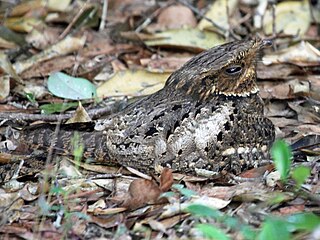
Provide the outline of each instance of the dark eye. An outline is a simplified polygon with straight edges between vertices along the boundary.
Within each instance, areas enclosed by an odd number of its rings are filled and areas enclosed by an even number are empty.
[[[234,66],[232,66],[225,69],[225,72],[229,75],[235,75],[241,72],[242,71],[242,67],[238,65]]]

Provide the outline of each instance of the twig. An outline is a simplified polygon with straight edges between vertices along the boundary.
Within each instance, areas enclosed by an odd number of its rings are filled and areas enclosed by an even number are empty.
[[[241,38],[234,33],[229,26],[229,31],[226,29],[220,26],[200,12],[197,8],[194,7],[190,4],[184,0],[176,0],[187,7],[192,11],[202,18],[206,20],[211,23],[214,27],[221,31],[226,38],[230,37],[229,36],[229,35],[233,37],[235,39],[240,40]],[[227,15],[229,18],[228,9],[228,3],[227,6]]]
[[[108,4],[108,0],[103,0],[103,6],[101,19],[99,29],[99,31],[101,31],[105,28],[105,24],[107,16]]]
[[[141,32],[144,28],[150,24],[155,17],[159,14],[161,10],[171,5],[169,4],[166,5],[161,7],[157,9],[153,12],[152,13],[149,17],[142,22],[143,23],[139,25],[135,30],[136,34],[137,33]]]
[[[0,113],[0,120],[11,120],[16,121],[14,120],[25,121],[36,121],[40,120],[45,121],[58,121],[59,119],[64,120],[66,120],[72,117],[75,111],[71,111],[70,113],[58,114],[53,114],[47,115],[41,114],[37,114],[15,113],[8,113],[4,112]],[[116,103],[102,108],[88,110],[88,115],[89,115],[91,119],[96,119],[104,115],[110,114],[120,107],[119,106],[122,102],[121,100],[120,103]]]
[[[63,32],[59,37],[60,40],[64,38],[70,31],[70,30],[79,18],[86,8],[86,7],[88,3],[86,0],[85,4],[80,8],[80,10],[72,20],[65,30]]]
[[[220,30],[225,34],[225,33],[227,30],[222,27],[218,25],[213,21],[209,18],[207,17],[203,14],[196,8],[194,7],[190,4],[184,0],[179,0],[177,1],[186,6],[195,13],[202,18],[208,21],[209,22],[215,27]]]
[[[276,37],[277,36],[276,29],[276,20],[275,7],[276,9],[275,4],[270,5],[272,6],[272,29],[273,37]]]

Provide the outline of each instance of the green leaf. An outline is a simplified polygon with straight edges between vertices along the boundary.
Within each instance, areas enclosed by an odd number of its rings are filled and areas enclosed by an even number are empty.
[[[268,219],[263,223],[262,230],[258,236],[258,240],[268,240],[277,238],[278,239],[281,235],[281,240],[289,240],[290,238],[290,233],[288,230],[288,225],[285,221],[278,219]]]
[[[300,166],[296,168],[295,168],[292,173],[292,177],[296,182],[298,189],[304,183],[309,176],[310,176],[311,172],[310,168],[304,166]]]
[[[220,240],[230,240],[230,239],[224,232],[217,228],[209,224],[198,224],[196,227],[205,237],[209,239]]]
[[[48,79],[48,90],[54,95],[63,98],[67,99],[78,100],[94,98],[97,96],[96,89],[96,88],[91,82],[86,79],[82,78],[75,78],[61,72],[57,72],[52,74],[51,74]]]
[[[181,184],[174,184],[172,187],[180,192],[182,195],[187,197],[190,198],[193,196],[199,195],[194,191],[186,188]]]
[[[26,98],[32,103],[34,103],[32,104],[36,103],[35,95],[31,93],[25,93]]]
[[[241,228],[241,232],[244,238],[245,239],[249,240],[253,240],[256,239],[257,233],[250,227],[246,225],[242,225]]]
[[[161,194],[159,198],[163,198],[161,197],[166,198],[170,198],[174,197],[175,193],[170,191],[169,192],[165,192]]]
[[[282,181],[286,181],[288,177],[290,168],[291,162],[292,153],[290,148],[287,143],[282,140],[277,140],[273,145],[271,151],[272,157],[275,164],[276,168],[280,173],[281,179]]]
[[[211,208],[203,205],[197,204],[191,204],[191,205],[187,207],[187,211],[195,215],[197,215],[203,217],[217,218],[221,218],[222,216],[222,215],[218,210],[214,209]]]
[[[299,214],[294,214],[290,216],[287,217],[288,224],[289,223],[290,223],[292,228],[291,230],[294,231],[300,230],[311,231],[320,226],[320,217],[312,213],[297,213]]]
[[[50,114],[58,112],[58,113],[63,112],[73,107],[77,107],[78,106],[78,102],[71,102],[69,103],[58,103],[48,104],[44,104],[40,106],[41,112],[43,114]]]
[[[67,192],[65,190],[60,187],[53,186],[50,190],[50,193],[58,195],[59,194],[63,195],[63,196],[67,194]]]

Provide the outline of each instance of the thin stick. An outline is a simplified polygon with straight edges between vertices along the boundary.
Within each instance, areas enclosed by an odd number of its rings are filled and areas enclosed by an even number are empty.
[[[72,117],[75,111],[73,111],[69,113],[59,114],[52,114],[48,115],[40,114],[33,114],[19,113],[1,112],[0,115],[0,120],[27,121],[36,121],[40,120],[45,121],[58,121],[58,119],[65,120],[66,120]],[[106,115],[110,114],[118,109],[122,101],[120,103],[116,103],[102,108],[92,109],[88,110],[88,115],[89,115],[91,119],[96,119],[104,115]]]
[[[100,23],[99,30],[100,31],[104,30],[105,26],[105,24],[107,16],[108,4],[108,0],[103,0],[103,6],[101,19]]]
[[[70,31],[71,29],[79,18],[86,8],[86,7],[88,3],[89,2],[85,2],[85,3],[80,9],[76,15],[72,20],[71,22],[59,37],[60,40],[64,38]]]

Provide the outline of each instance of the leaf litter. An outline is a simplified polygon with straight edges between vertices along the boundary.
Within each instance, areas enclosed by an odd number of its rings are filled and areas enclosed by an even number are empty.
[[[9,177],[0,188],[0,212],[4,213],[0,218],[0,233],[6,237],[35,238],[105,238],[109,239],[128,238],[202,238],[199,228],[210,234],[213,225],[215,234],[233,239],[243,239],[247,232],[223,225],[229,221],[241,221],[240,226],[245,227],[244,222],[256,229],[265,229],[259,234],[260,239],[267,239],[275,221],[265,221],[265,216],[288,216],[288,221],[302,222],[303,216],[295,215],[304,212],[319,213],[319,135],[320,131],[319,124],[319,41],[314,32],[319,19],[316,6],[311,6],[309,1],[277,1],[273,6],[261,0],[257,6],[251,1],[232,1],[218,0],[213,3],[204,0],[192,5],[184,1],[160,2],[154,5],[143,0],[129,1],[110,1],[104,16],[102,5],[84,4],[80,1],[27,1],[12,5],[7,15],[1,14],[5,24],[0,32],[1,64],[1,108],[24,113],[23,122],[12,121],[19,127],[35,123],[31,115],[41,113],[41,106],[65,101],[66,95],[60,95],[61,99],[53,97],[48,91],[48,76],[59,70],[76,79],[84,78],[97,88],[97,94],[100,100],[84,101],[72,105],[79,106],[70,122],[90,122],[91,118],[86,112],[109,104],[114,97],[135,97],[150,94],[162,88],[167,77],[197,52],[234,39],[244,38],[252,32],[257,32],[265,38],[274,38],[274,49],[269,49],[258,62],[258,84],[267,107],[265,112],[275,124],[277,136],[293,144],[293,166],[304,164],[310,171],[310,177],[305,170],[294,170],[292,180],[302,186],[300,193],[283,186],[280,173],[271,164],[245,171],[239,176],[225,175],[218,179],[211,179],[174,173],[165,168],[159,176],[148,176],[133,169],[101,166],[66,158],[54,158],[59,164],[49,164],[45,172],[36,172],[36,161],[32,162],[35,172],[26,172],[21,157],[1,154],[0,161],[16,161],[11,170],[6,171]],[[231,213],[233,217],[224,222],[217,219],[198,218],[186,209],[196,204],[208,206],[224,213],[224,219]],[[12,120],[0,110],[1,125]],[[317,231],[310,230],[305,237],[319,238]],[[102,20],[108,25],[105,29],[97,31]],[[8,3],[0,3],[1,13]],[[308,218],[315,222],[319,219],[312,215]],[[119,106],[112,111],[120,111],[125,106]],[[30,103],[28,99],[34,99],[37,104]],[[301,176],[308,179],[301,183]],[[75,94],[72,99],[81,100]],[[278,224],[285,224],[283,218]],[[312,222],[309,227],[317,226]]]

